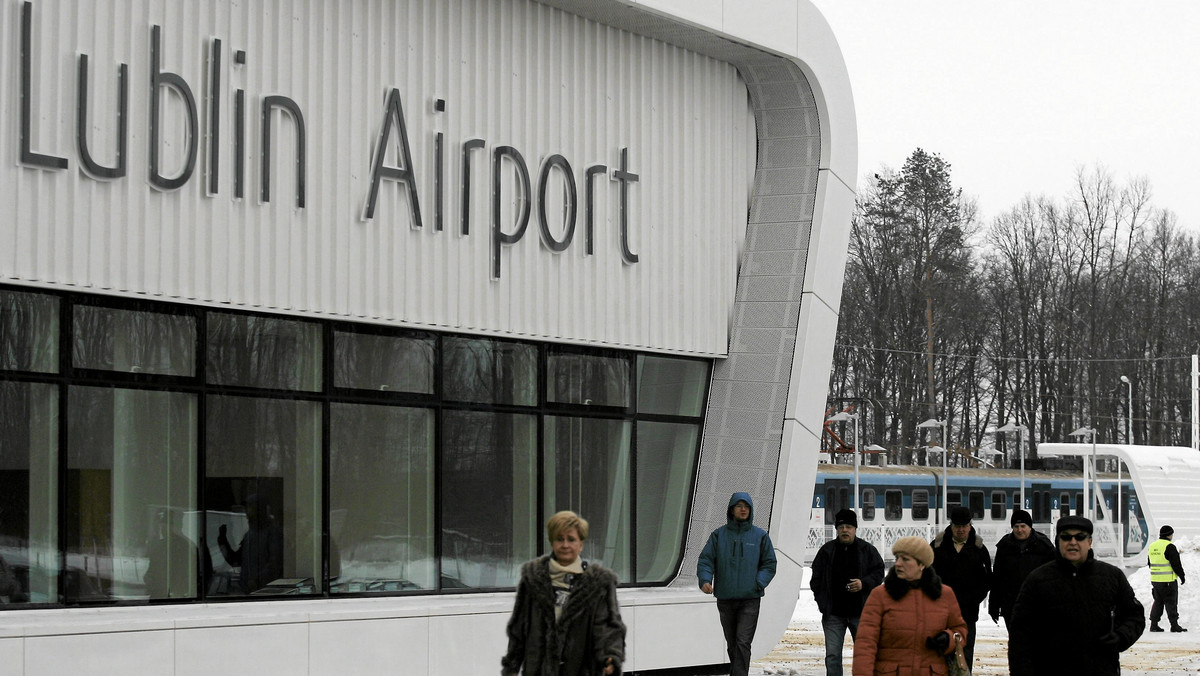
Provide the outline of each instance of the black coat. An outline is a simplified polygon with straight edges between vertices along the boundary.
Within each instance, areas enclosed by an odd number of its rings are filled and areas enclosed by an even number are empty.
[[[1077,568],[1058,554],[1056,549],[1056,560],[1033,571],[1026,579],[1015,601],[1009,644],[1010,673],[1016,676],[1076,674],[1091,676],[1116,676],[1120,674],[1119,653],[1129,648],[1141,635],[1145,627],[1145,613],[1125,575],[1119,568],[1095,559],[1091,551],[1087,561]],[[1116,634],[1116,645],[1107,645],[1100,640],[1111,632]]]
[[[934,560],[933,565],[943,583],[954,589],[964,619],[973,627],[979,616],[979,606],[987,596],[990,590],[991,556],[973,526],[961,550],[956,551],[951,534],[951,526],[947,526],[946,530],[933,541]]]
[[[616,674],[621,674],[624,655],[625,626],[621,620],[616,593],[617,575],[597,563],[585,563],[584,572],[576,582],[557,622],[555,618],[555,593],[551,585],[548,555],[525,563],[522,568],[513,613],[507,625],[508,649],[502,661],[502,672],[509,675],[523,671],[526,676],[593,676],[603,673],[606,658],[612,658]]]
[[[996,545],[992,571],[992,581],[989,602],[989,612],[994,619],[1002,615],[1008,618],[1011,614],[1016,597],[1024,580],[1035,569],[1055,559],[1056,551],[1054,543],[1043,533],[1033,530],[1025,541],[1019,540],[1010,533],[1005,535]]]
[[[863,589],[855,595],[857,610],[852,616],[858,618],[872,589],[880,585],[884,580],[885,566],[877,548],[857,536],[851,545],[857,549],[858,570],[845,572],[833,570],[834,553],[840,542],[836,538],[825,543],[815,556],[811,568],[812,573],[810,586],[819,609],[824,615],[831,612],[836,583],[844,579],[858,579],[862,581]]]

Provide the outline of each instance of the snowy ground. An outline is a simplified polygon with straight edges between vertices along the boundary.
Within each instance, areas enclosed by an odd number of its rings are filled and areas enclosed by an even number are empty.
[[[1180,624],[1190,630],[1186,633],[1150,633],[1147,618],[1147,630],[1133,647],[1121,655],[1122,674],[1135,676],[1153,674],[1157,676],[1200,675],[1200,541],[1180,538],[1174,541],[1181,554],[1182,563],[1191,583],[1180,586]],[[807,568],[806,579],[790,625],[783,639],[767,657],[753,663],[749,674],[824,674],[824,645],[819,613],[807,585]],[[974,676],[1007,674],[1007,633],[1002,624],[996,626],[985,613],[978,625]],[[1130,575],[1129,579],[1148,616],[1152,602],[1148,567],[1143,565]],[[844,673],[849,674],[853,648],[851,640],[847,634],[843,660]],[[1159,624],[1168,629],[1165,616]]]

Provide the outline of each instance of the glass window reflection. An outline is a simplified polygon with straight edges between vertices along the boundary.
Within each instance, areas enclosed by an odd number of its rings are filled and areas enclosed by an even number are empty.
[[[427,335],[399,336],[339,331],[335,333],[335,374],[334,383],[336,387],[384,391],[430,394],[434,388],[436,340]]]
[[[638,411],[643,413],[684,416],[699,416],[703,414],[708,383],[710,362],[648,355],[639,355],[638,360]]]
[[[68,396],[66,573],[63,594],[67,602],[197,597],[202,561],[196,520],[184,518],[195,513],[197,413],[195,395],[169,392],[72,386]]]
[[[589,521],[589,535],[584,544],[584,558],[599,560],[625,580],[631,579],[630,512],[630,448],[632,425],[631,421],[551,416],[546,418],[544,445],[545,480],[544,491],[545,512],[542,521],[559,510],[573,510]]]
[[[59,412],[57,389],[54,385],[0,381],[0,475],[0,568],[0,605],[57,603],[58,599],[59,559],[58,552],[58,442]]]
[[[443,384],[445,396],[449,400],[531,406],[537,403],[537,347],[532,345],[485,339],[448,337],[443,340]]]
[[[320,324],[249,315],[214,313],[207,314],[207,382],[217,384],[299,391],[317,391],[321,389],[322,333]]]
[[[19,370],[43,373],[53,373],[58,371],[59,319],[59,300],[53,296],[4,290],[0,290],[0,370]]]
[[[513,587],[518,579],[520,566],[535,555],[541,539],[541,520],[537,514],[537,425],[535,416],[463,411],[444,412],[440,504],[442,520],[441,585],[442,589]]]
[[[436,565],[434,547],[434,415],[431,409],[342,404],[331,406],[330,482],[330,585],[333,593],[348,593],[425,590],[436,589]]]
[[[83,305],[73,307],[72,359],[74,367],[141,373],[187,376],[195,376],[196,319],[191,315],[168,314]]]
[[[640,421],[637,426],[637,581],[642,582],[666,581],[675,573],[682,552],[678,545],[686,534],[687,510],[691,495],[692,480],[699,443],[700,425]]]
[[[625,357],[565,352],[551,352],[547,359],[547,398],[549,402],[598,406],[628,407],[631,403],[631,360]]]
[[[321,592],[320,480],[321,414],[317,402],[226,396],[208,397],[205,500],[206,508],[206,535],[214,570],[208,593],[214,596],[244,596],[301,595]]]

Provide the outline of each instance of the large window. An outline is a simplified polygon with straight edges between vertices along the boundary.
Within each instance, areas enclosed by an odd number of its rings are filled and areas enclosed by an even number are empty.
[[[549,552],[543,524],[556,510],[575,509],[591,523],[583,555],[613,568],[624,584],[659,584],[672,579],[681,566],[710,369],[706,360],[456,335],[75,294],[44,293],[5,287],[0,289],[0,552],[18,590],[0,598],[0,609],[69,605],[263,599],[279,595],[341,596],[512,589],[524,561]]]

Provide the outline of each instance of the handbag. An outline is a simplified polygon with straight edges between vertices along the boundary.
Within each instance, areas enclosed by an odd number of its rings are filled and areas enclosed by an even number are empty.
[[[948,676],[971,676],[971,672],[967,664],[963,647],[963,636],[955,631],[954,635],[955,649],[953,653],[945,656]]]

